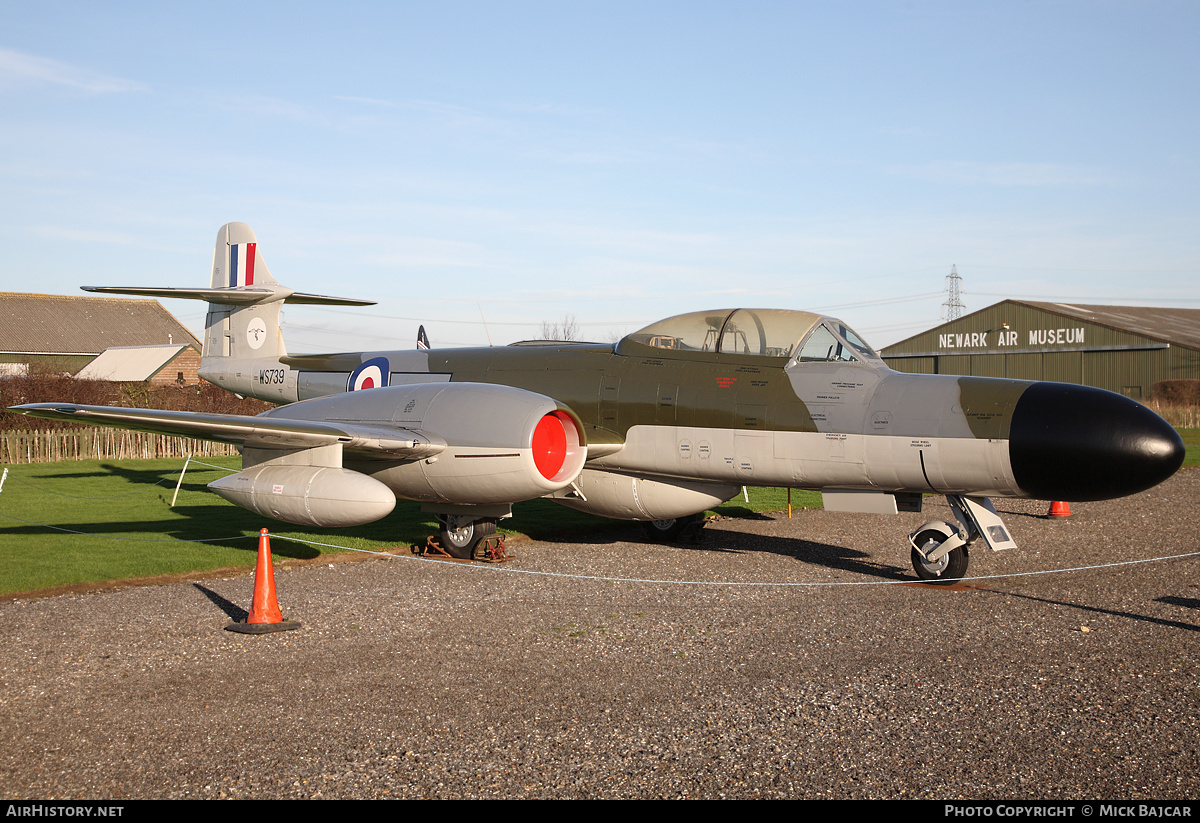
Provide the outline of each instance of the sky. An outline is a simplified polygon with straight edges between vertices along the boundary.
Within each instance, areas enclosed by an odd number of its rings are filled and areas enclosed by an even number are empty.
[[[1200,4],[1193,2],[918,2],[586,2],[94,3],[0,2],[0,290],[80,295],[79,285],[207,286],[216,231],[226,221],[248,222],[274,278],[298,291],[377,300],[368,309],[288,306],[283,329],[291,353],[412,347],[423,322],[435,348],[536,338],[546,323],[574,322],[584,340],[611,341],[665,316],[726,306],[801,309],[839,316],[879,348],[941,323],[947,275],[956,266],[967,313],[1006,299],[1200,308]],[[203,325],[203,303],[169,300],[163,304],[194,331]]]

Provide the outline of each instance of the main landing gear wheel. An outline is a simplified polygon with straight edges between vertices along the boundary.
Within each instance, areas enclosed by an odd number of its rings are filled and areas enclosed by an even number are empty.
[[[918,577],[922,580],[937,584],[948,584],[956,582],[965,576],[969,561],[967,546],[963,545],[950,551],[936,561],[929,561],[914,547],[911,552],[912,565]],[[925,552],[931,551],[947,537],[942,532],[932,529],[927,529],[917,534],[913,541]]]
[[[697,514],[678,518],[648,521],[642,521],[640,525],[643,536],[648,541],[658,543],[675,543],[687,528],[700,521],[701,516]]]
[[[442,546],[451,557],[462,559],[473,559],[475,549],[482,540],[495,534],[497,529],[496,521],[489,519],[478,519],[465,515],[440,515],[438,519],[440,525],[438,537]]]

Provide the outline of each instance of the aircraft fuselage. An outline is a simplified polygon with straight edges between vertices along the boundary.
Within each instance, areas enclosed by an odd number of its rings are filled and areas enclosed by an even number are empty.
[[[243,451],[243,470],[209,484],[222,497],[265,516],[309,526],[350,526],[381,519],[402,499],[417,500],[440,520],[439,540],[456,556],[470,558],[516,502],[542,497],[595,514],[644,522],[654,539],[672,539],[683,523],[751,485],[821,489],[827,510],[876,512],[919,511],[923,493],[946,494],[956,522],[929,521],[908,536],[914,567],[919,577],[943,582],[963,577],[969,544],[979,536],[995,551],[1016,546],[987,497],[994,495],[1071,501],[1113,498],[1142,491],[1169,477],[1183,462],[1183,441],[1163,419],[1129,398],[1085,386],[1003,379],[896,373],[850,328],[834,318],[785,309],[721,309],[670,316],[610,344],[530,343],[488,348],[429,350],[427,337],[418,333],[418,350],[289,356],[280,325],[283,304],[368,305],[370,301],[297,292],[273,279],[250,226],[229,222],[218,231],[208,287],[89,287],[91,291],[205,300],[208,304],[200,376],[231,391],[284,405],[254,417],[62,404],[30,404],[14,409],[27,415],[229,442]]]
[[[287,357],[249,363],[208,378],[240,393],[282,403],[353,391],[356,371],[375,363],[377,387],[445,382],[490,383],[518,388],[551,397],[579,415],[589,446],[589,468],[735,484],[1032,497],[1079,500],[1108,498],[1150,487],[1162,479],[1157,466],[1174,460],[1177,436],[1161,419],[1135,402],[1098,389],[1021,380],[898,373],[877,361],[805,362],[785,357],[656,350],[627,340],[618,345],[560,344]],[[390,422],[390,408],[381,395],[380,417]]]

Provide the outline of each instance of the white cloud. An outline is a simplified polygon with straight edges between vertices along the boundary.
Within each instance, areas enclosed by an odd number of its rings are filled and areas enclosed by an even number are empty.
[[[193,252],[190,246],[173,246],[163,242],[163,236],[148,226],[144,233],[138,234],[116,231],[87,229],[45,224],[29,226],[21,231],[31,236],[47,238],[57,241],[67,241],[71,243],[97,244],[132,247],[141,249],[168,252],[174,254]]]
[[[90,243],[99,243],[126,246],[140,246],[145,245],[132,235],[127,233],[73,228],[49,225],[35,225],[28,228],[29,233],[38,236],[66,240]]]
[[[26,54],[8,49],[0,48],[0,88],[16,88],[44,84],[63,86],[93,94],[149,91],[149,86],[140,82],[98,73],[90,70],[52,59]]]
[[[1004,162],[996,163],[961,161],[937,161],[919,166],[899,166],[892,169],[894,174],[939,182],[1015,186],[1106,185],[1112,185],[1121,182],[1109,174],[1099,169],[1066,164],[1018,162]]]
[[[262,96],[243,96],[231,95],[218,97],[215,101],[215,105],[227,111],[245,112],[262,117],[276,117],[297,120],[304,120],[310,118],[310,112],[302,105],[278,98]]]

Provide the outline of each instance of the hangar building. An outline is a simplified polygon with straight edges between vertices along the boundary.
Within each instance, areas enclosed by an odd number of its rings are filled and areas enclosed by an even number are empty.
[[[881,356],[891,368],[904,372],[986,376],[1074,383],[1104,388],[1140,400],[1149,399],[1152,385],[1162,380],[1200,379],[1200,309],[1130,307],[1005,300],[882,349]]]
[[[93,379],[188,384],[196,384],[201,348],[199,341],[156,300],[15,293],[0,293],[0,376],[45,371],[70,374]]]

